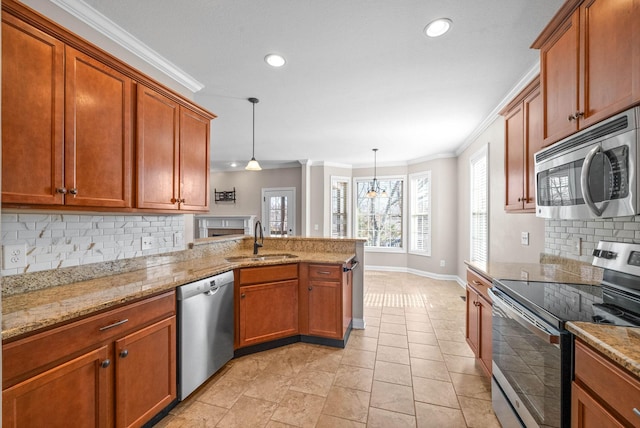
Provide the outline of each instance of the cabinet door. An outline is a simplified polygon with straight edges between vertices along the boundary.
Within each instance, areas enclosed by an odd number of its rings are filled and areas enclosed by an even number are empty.
[[[505,211],[514,211],[521,210],[523,206],[523,197],[525,166],[525,156],[524,149],[525,145],[524,136],[524,108],[522,102],[509,112],[505,118],[505,172],[506,196]]]
[[[181,201],[180,208],[185,210],[208,211],[210,194],[209,189],[209,146],[210,120],[186,108],[180,107],[180,197]]]
[[[585,114],[580,120],[580,127],[583,128],[595,123],[634,104],[633,84],[640,72],[634,68],[634,44],[640,42],[634,35],[639,21],[637,8],[634,12],[634,0],[588,0],[583,3],[580,9],[581,27],[581,49],[580,100],[580,111]]]
[[[571,417],[571,424],[572,428],[595,428],[608,427],[615,428],[624,426],[595,399],[587,392],[573,381],[571,395],[572,402]]]
[[[116,427],[140,427],[172,402],[176,397],[176,320],[173,316],[142,329],[116,341],[115,350],[116,386],[115,390],[116,402]]]
[[[466,301],[467,305],[466,318],[466,338],[468,343],[476,356],[479,355],[479,330],[478,303],[478,294],[467,285],[466,292]]]
[[[242,347],[298,334],[298,280],[293,280],[240,287],[239,318],[239,346]]]
[[[480,325],[479,330],[479,358],[489,376],[491,375],[492,369],[492,304],[481,296],[479,296],[478,301],[480,305],[478,306],[479,312],[479,321]]]
[[[51,369],[3,391],[2,416],[2,426],[16,428],[39,427],[67,427],[71,425],[89,427],[106,427],[111,425],[111,416],[113,409],[111,402],[111,384],[112,370],[107,346],[104,346]]]
[[[130,78],[68,46],[66,52],[65,146],[65,186],[68,192],[65,198],[65,205],[111,207],[131,207],[132,157],[131,117],[132,103],[131,98],[132,82]]]
[[[557,31],[553,38],[541,47],[541,85],[543,89],[544,117],[544,125],[543,132],[544,144],[548,145],[578,130],[578,124],[576,120],[569,120],[569,115],[572,115],[578,111],[578,86],[579,12],[575,12]]]
[[[542,135],[543,123],[542,115],[543,111],[542,98],[539,87],[524,99],[523,106],[524,110],[525,142],[524,152],[525,156],[524,165],[525,165],[524,176],[524,201],[523,208],[526,210],[535,210],[536,203],[535,198],[535,153],[543,148],[543,139]]]
[[[137,174],[138,180],[137,207],[164,210],[178,210],[179,185],[179,146],[178,142],[179,134],[179,105],[166,97],[140,84],[138,88],[137,110]]]
[[[64,45],[59,41],[3,12],[2,17],[2,203],[63,204],[63,194],[56,191],[63,188],[63,169],[64,91]]]
[[[309,335],[326,337],[331,338],[342,339],[343,335],[342,296],[341,283],[332,281],[309,281],[308,286],[308,296],[309,300],[308,309],[308,321]]]

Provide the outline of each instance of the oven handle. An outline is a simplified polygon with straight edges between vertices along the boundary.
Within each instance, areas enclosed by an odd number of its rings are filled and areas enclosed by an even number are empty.
[[[581,189],[583,198],[586,204],[589,208],[596,216],[601,217],[608,204],[608,201],[603,201],[601,209],[597,207],[592,198],[588,179],[589,177],[592,160],[599,153],[603,153],[602,147],[600,145],[596,145],[586,154],[581,170],[581,174],[580,178],[581,182]]]
[[[548,328],[538,323],[537,325],[528,318],[535,318],[532,316],[527,314],[528,311],[515,301],[504,296],[500,293],[496,294],[496,292],[491,289],[487,290],[494,304],[500,306],[503,310],[511,315],[511,317],[528,330],[548,343],[556,345],[560,343],[560,335],[549,331]]]

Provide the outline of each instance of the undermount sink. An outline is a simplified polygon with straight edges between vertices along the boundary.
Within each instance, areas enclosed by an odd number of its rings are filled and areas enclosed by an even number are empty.
[[[224,258],[229,262],[239,262],[258,261],[281,260],[286,259],[297,258],[298,256],[291,254],[285,253],[280,254],[249,255],[245,256],[236,256]]]

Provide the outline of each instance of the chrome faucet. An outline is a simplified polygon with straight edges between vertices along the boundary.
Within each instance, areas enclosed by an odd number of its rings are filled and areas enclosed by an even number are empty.
[[[254,239],[253,250],[253,254],[256,255],[258,254],[258,248],[263,247],[264,241],[263,231],[261,222],[259,220],[255,222],[254,233]],[[258,243],[258,231],[259,229],[261,243]]]

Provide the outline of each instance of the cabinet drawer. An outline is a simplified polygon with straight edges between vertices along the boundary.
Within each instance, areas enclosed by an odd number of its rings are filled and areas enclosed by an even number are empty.
[[[312,279],[328,280],[339,281],[342,279],[342,265],[314,264],[309,264],[309,278]]]
[[[467,280],[468,284],[480,294],[484,296],[488,301],[491,301],[487,290],[492,286],[491,282],[482,276],[475,272],[470,269],[467,269]]]
[[[589,347],[576,339],[575,346],[575,378],[578,383],[585,386],[596,394],[600,400],[633,424],[640,424],[640,416],[634,413],[634,408],[640,410],[640,381],[621,369]]]
[[[240,269],[239,274],[239,285],[253,284],[265,282],[272,282],[299,278],[298,277],[298,263],[293,264],[289,264],[268,266],[245,268]]]
[[[32,376],[66,360],[70,359],[91,348],[97,346],[142,326],[175,314],[175,291],[167,293],[127,305],[123,307],[99,314],[9,343],[3,345],[2,355],[3,365],[3,389],[20,381]]]

